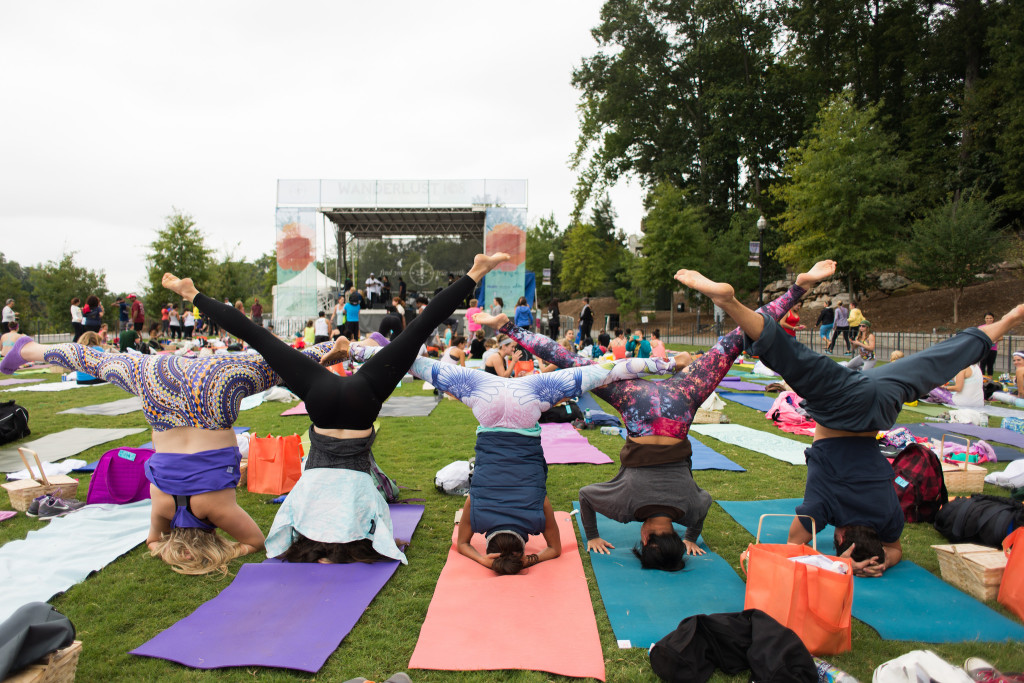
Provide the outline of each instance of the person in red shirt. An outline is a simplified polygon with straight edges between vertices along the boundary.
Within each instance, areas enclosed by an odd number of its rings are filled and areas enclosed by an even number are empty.
[[[145,315],[143,303],[142,303],[135,293],[127,295],[131,302],[131,315],[130,315],[134,330],[137,332],[141,332],[145,322]]]
[[[805,329],[805,325],[800,325],[800,319],[799,312],[802,306],[801,302],[797,302],[788,313],[779,323],[785,333],[792,337],[796,337],[796,331]]]

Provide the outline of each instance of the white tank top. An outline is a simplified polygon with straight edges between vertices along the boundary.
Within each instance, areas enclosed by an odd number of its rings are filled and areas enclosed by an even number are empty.
[[[456,347],[449,347],[442,356],[441,361],[443,363],[458,365],[459,361],[451,355],[452,350]]]
[[[971,375],[965,379],[962,391],[958,392],[952,392],[953,400],[954,404],[959,407],[979,409],[984,407],[984,398],[982,373],[979,365],[970,365]]]

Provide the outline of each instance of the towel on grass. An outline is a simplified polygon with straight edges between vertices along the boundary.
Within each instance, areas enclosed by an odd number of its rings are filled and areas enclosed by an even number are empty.
[[[51,434],[20,445],[20,447],[35,451],[42,462],[52,462],[75,455],[95,446],[111,441],[123,439],[146,430],[142,428],[107,429],[83,428],[73,428]],[[0,450],[0,472],[16,472],[24,466],[17,448]]]
[[[804,453],[808,444],[767,432],[735,424],[701,425],[696,424],[691,427],[691,431],[702,435],[711,437],[727,443],[751,450],[794,465],[806,465],[806,459]]]

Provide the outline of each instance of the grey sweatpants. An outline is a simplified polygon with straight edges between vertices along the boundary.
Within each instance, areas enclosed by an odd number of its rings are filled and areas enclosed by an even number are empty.
[[[816,353],[785,333],[774,319],[764,315],[765,325],[760,339],[749,344],[750,351],[781,376],[804,401],[801,405],[819,424],[832,429],[856,432],[889,429],[894,423],[904,402],[912,401],[951,378],[962,369],[979,362],[987,354],[992,343],[988,336],[977,328],[968,328],[955,336],[925,350],[896,361],[859,372],[838,364],[829,357]]]

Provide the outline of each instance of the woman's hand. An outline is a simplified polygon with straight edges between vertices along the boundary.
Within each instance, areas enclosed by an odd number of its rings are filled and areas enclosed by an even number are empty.
[[[700,547],[697,543],[684,539],[684,545],[686,549],[686,555],[702,555],[706,554],[706,551]]]
[[[615,546],[606,541],[601,538],[594,538],[596,539],[589,540],[587,544],[587,551],[596,552],[602,554],[610,554],[609,548],[614,550]]]

